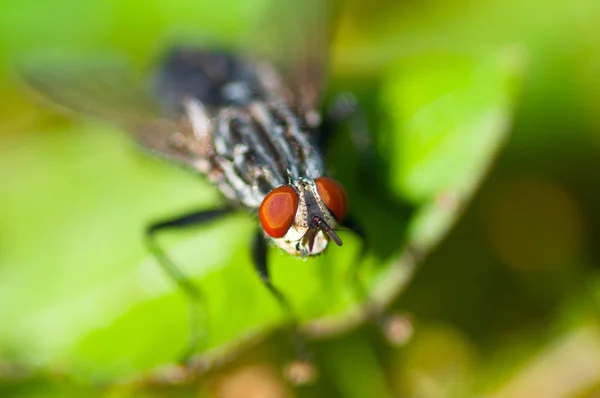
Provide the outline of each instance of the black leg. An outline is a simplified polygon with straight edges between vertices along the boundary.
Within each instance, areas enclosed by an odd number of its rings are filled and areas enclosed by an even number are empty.
[[[371,300],[364,284],[359,275],[360,267],[363,262],[368,244],[367,237],[361,225],[352,217],[348,216],[342,224],[342,226],[355,233],[362,241],[361,251],[357,259],[350,270],[350,278],[356,293],[360,299],[365,301],[365,309],[367,317],[378,326],[389,342],[395,345],[401,345],[406,343],[412,334],[412,323],[409,316],[384,310],[378,309]]]
[[[379,192],[388,197],[387,186],[387,179],[378,160],[369,131],[365,112],[353,95],[347,93],[338,96],[330,106],[322,121],[318,143],[322,151],[326,153],[334,133],[342,124],[348,123],[351,141],[358,157],[360,166],[357,170],[361,188],[369,191],[373,194]],[[367,249],[371,248],[364,230],[358,222],[352,217],[347,217],[341,226],[353,231],[362,241],[361,251],[355,262],[351,266],[349,273],[349,279],[357,297],[365,302],[365,307],[366,316],[382,330],[388,340],[395,344],[403,343],[405,337],[410,335],[410,321],[406,316],[388,312],[377,308],[369,296],[368,292],[360,276],[360,271]]]
[[[348,215],[342,224],[342,226],[355,233],[362,241],[361,250],[356,260],[352,265],[350,269],[349,276],[353,287],[360,300],[365,300],[365,307],[368,317],[377,324],[382,325],[385,323],[385,316],[376,307],[372,301],[371,301],[366,288],[360,276],[360,270],[364,260],[368,246],[367,235],[362,227],[355,218],[350,215]]]
[[[342,227],[344,227],[356,234],[360,238],[362,242],[360,255],[359,262],[361,263],[364,258],[368,244],[367,236],[362,226],[352,215],[348,215],[342,223]]]
[[[205,314],[199,308],[203,298],[199,290],[187,276],[172,262],[158,243],[156,239],[157,232],[168,230],[173,230],[202,225],[210,222],[232,212],[233,208],[222,208],[218,209],[205,210],[192,213],[179,217],[159,222],[154,223],[147,227],[145,235],[147,247],[167,274],[177,285],[189,300],[190,308],[190,343],[186,352],[182,357],[182,362],[186,362],[194,352],[199,338],[199,334],[198,323],[201,322],[200,316]]]
[[[297,358],[304,360],[307,356],[306,344],[303,337],[300,333],[298,327],[298,320],[288,300],[279,289],[274,286],[269,276],[267,258],[267,242],[262,230],[258,230],[254,239],[252,252],[253,256],[253,262],[256,270],[265,286],[277,301],[288,319],[290,324],[292,336]]]
[[[346,93],[338,96],[332,103],[326,113],[321,126],[318,143],[323,153],[325,154],[334,138],[334,136],[342,125],[347,125],[350,136],[350,140],[356,156],[360,165],[356,171],[356,176],[361,185],[371,190],[380,190],[383,183],[378,167],[379,162],[373,144],[366,117],[364,110],[353,95]]]
[[[365,113],[355,97],[349,93],[345,93],[338,96],[329,107],[322,123],[322,127],[319,138],[319,144],[324,153],[329,147],[333,131],[337,130],[343,123],[348,123],[353,144],[361,156],[371,156],[372,148],[373,147]]]
[[[360,277],[360,268],[364,261],[364,258],[366,254],[367,244],[367,237],[365,232],[361,225],[352,215],[348,215],[340,226],[346,228],[356,234],[361,239],[361,249],[359,255],[353,263],[349,271],[349,275],[352,285],[360,299],[365,299],[367,295],[366,289],[364,286]]]

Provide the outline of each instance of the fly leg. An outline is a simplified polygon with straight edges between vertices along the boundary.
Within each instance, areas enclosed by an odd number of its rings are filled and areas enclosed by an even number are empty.
[[[412,322],[408,315],[393,312],[391,313],[383,309],[378,307],[376,303],[372,300],[360,276],[360,269],[365,257],[368,245],[367,236],[359,223],[351,216],[347,216],[342,226],[356,234],[361,240],[361,250],[357,259],[351,266],[349,273],[349,277],[354,290],[359,298],[365,301],[365,306],[366,316],[380,328],[388,341],[395,345],[402,345],[411,337],[413,329]]]
[[[277,301],[288,320],[292,329],[294,345],[297,356],[302,357],[305,352],[305,344],[298,330],[298,320],[288,300],[278,288],[274,286],[270,278],[267,262],[267,242],[261,230],[259,230],[255,236],[252,249],[254,267],[261,280],[270,293]]]
[[[302,371],[296,372],[301,368],[306,368],[310,374],[312,372],[312,368],[310,364],[308,351],[306,346],[306,342],[299,329],[298,324],[298,319],[292,307],[287,299],[283,294],[272,282],[269,275],[267,260],[267,242],[262,230],[258,230],[254,239],[252,248],[253,262],[255,269],[263,283],[270,293],[277,301],[288,320],[291,330],[292,341],[295,351],[295,361],[287,367],[286,371],[288,379],[298,384],[302,384],[309,381],[302,376],[296,377],[295,372],[302,374]]]
[[[322,150],[326,151],[334,131],[343,123],[348,123],[351,141],[360,160],[361,167],[359,169],[361,184],[369,184],[369,190],[376,191],[382,189],[383,184],[377,184],[381,174],[376,168],[377,160],[367,122],[365,112],[353,95],[346,93],[337,97],[329,108],[323,121],[319,139]],[[367,317],[381,328],[387,339],[394,344],[402,344],[409,338],[412,332],[412,323],[407,316],[396,313],[390,313],[378,307],[369,296],[365,285],[360,277],[360,273],[365,255],[369,245],[366,233],[359,223],[353,217],[347,217],[342,226],[352,231],[361,239],[362,243],[360,255],[352,265],[349,275],[353,289],[359,298],[365,301],[365,309]]]
[[[203,298],[201,292],[187,276],[173,263],[159,244],[156,239],[159,232],[170,230],[177,230],[190,227],[203,225],[229,214],[234,210],[227,207],[226,208],[206,210],[199,211],[175,218],[154,223],[150,225],[146,228],[145,235],[146,244],[149,250],[162,268],[181,290],[188,299],[190,311],[190,338],[189,345],[181,359],[182,364],[187,362],[194,353],[200,337],[200,332],[198,324],[207,322],[200,307],[203,303]]]
[[[374,162],[375,156],[374,156],[372,140],[369,130],[365,113],[355,97],[349,93],[345,93],[338,96],[328,108],[321,126],[318,143],[324,154],[329,147],[333,133],[344,123],[349,124],[350,137],[354,146],[362,160],[368,160],[369,166]]]
[[[362,300],[366,300],[366,309],[368,317],[381,325],[383,320],[381,315],[374,304],[370,299],[368,295],[367,290],[360,276],[360,272],[361,266],[364,262],[365,257],[368,245],[367,236],[364,230],[360,224],[352,215],[348,215],[345,219],[341,226],[348,229],[360,238],[361,242],[361,249],[359,254],[355,261],[353,262],[349,271],[349,278],[353,288],[358,297]]]
[[[374,149],[372,137],[368,125],[366,115],[364,110],[360,105],[356,97],[349,93],[345,93],[337,96],[328,108],[326,112],[317,135],[317,143],[324,154],[326,154],[331,142],[341,126],[347,125],[351,143],[354,153],[351,154],[357,157],[360,166],[356,171],[356,175],[361,186],[361,188],[370,190],[379,191],[384,185],[379,167],[379,160]]]
[[[332,136],[342,123],[348,123],[352,142],[361,160],[361,164],[368,168],[373,166],[375,158],[373,154],[371,138],[369,134],[365,114],[352,94],[346,93],[338,96],[330,106],[321,126],[319,141],[322,150],[326,151],[330,143]],[[360,277],[360,271],[368,246],[367,236],[363,228],[353,216],[347,216],[341,226],[346,228],[355,233],[362,240],[361,251],[358,258],[353,263],[350,269],[349,276],[353,288],[360,299],[367,300],[366,310],[370,318],[380,323],[380,316],[376,314],[374,305],[369,299],[366,289]],[[370,180],[376,173],[367,172]]]

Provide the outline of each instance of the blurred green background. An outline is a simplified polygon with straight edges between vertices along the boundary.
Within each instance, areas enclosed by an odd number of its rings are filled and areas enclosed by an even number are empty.
[[[255,33],[270,5],[266,0],[188,1],[0,1],[0,178],[0,397],[92,396],[311,397],[600,397],[600,244],[600,34],[600,1],[381,1],[349,0],[343,5],[332,53],[331,95],[344,89],[354,92],[365,107],[379,155],[378,193],[354,178],[359,166],[344,137],[337,139],[330,157],[332,170],[347,185],[355,211],[376,239],[366,269],[369,292],[383,304],[395,297],[390,308],[412,319],[413,337],[400,346],[391,345],[371,323],[309,343],[320,377],[310,386],[294,388],[282,378],[282,368],[292,354],[279,311],[259,285],[248,263],[248,243],[255,220],[237,215],[220,224],[164,240],[199,281],[209,297],[210,339],[206,348],[221,348],[228,357],[198,375],[185,375],[169,365],[180,351],[187,334],[186,304],[148,257],[141,243],[141,228],[150,220],[217,203],[220,197],[208,184],[180,170],[140,155],[114,127],[57,114],[34,100],[15,79],[14,65],[41,54],[125,53],[135,65],[147,65],[162,47],[181,38],[239,44]],[[352,310],[361,307],[345,286],[345,268],[357,251],[356,241],[347,236],[343,250],[331,249],[324,258],[306,263],[273,253],[275,278],[298,306],[304,323],[333,318],[351,324]],[[418,267],[411,279],[410,252],[414,249]],[[289,2],[290,14],[299,6]]]

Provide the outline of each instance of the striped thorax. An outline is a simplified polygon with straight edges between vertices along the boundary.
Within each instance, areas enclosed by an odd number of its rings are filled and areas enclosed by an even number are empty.
[[[346,214],[346,196],[340,184],[324,175],[324,161],[310,138],[313,132],[304,119],[296,114],[282,101],[269,101],[254,99],[242,105],[221,107],[213,118],[200,102],[190,99],[186,104],[186,110],[197,138],[203,135],[212,137],[212,148],[204,162],[202,170],[230,201],[258,212],[263,229],[275,244],[291,254],[303,256],[319,254],[325,250],[330,238],[341,246],[341,241],[333,230]]]

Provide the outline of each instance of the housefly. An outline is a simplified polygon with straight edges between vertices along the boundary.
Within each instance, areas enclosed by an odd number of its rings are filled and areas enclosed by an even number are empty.
[[[269,275],[267,249],[269,242],[294,256],[308,257],[323,253],[331,243],[342,247],[342,240],[335,230],[344,227],[364,238],[360,228],[348,214],[349,202],[342,184],[326,173],[323,145],[332,129],[352,111],[352,101],[341,101],[332,111],[320,113],[320,95],[325,66],[325,55],[315,51],[315,41],[307,37],[303,55],[287,63],[283,73],[277,71],[277,65],[221,51],[186,45],[172,48],[162,58],[148,85],[132,82],[123,71],[96,65],[88,69],[46,68],[26,70],[25,77],[29,84],[48,99],[63,107],[107,120],[119,126],[145,149],[167,160],[180,164],[205,177],[222,193],[226,203],[220,208],[203,210],[152,224],[146,230],[147,244],[160,264],[192,301],[199,300],[199,291],[168,257],[155,240],[158,232],[209,223],[240,209],[257,215],[259,227],[252,244],[253,262],[260,279],[295,323],[290,306],[284,295],[273,283]]]

